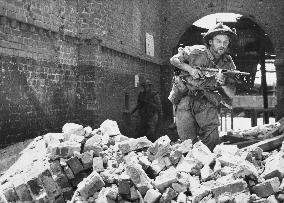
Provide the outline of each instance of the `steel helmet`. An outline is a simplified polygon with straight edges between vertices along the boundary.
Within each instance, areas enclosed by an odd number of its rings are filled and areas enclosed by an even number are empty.
[[[213,39],[213,37],[219,34],[224,34],[229,36],[231,40],[232,39],[233,39],[237,36],[236,33],[235,29],[232,29],[222,23],[218,23],[211,29],[209,29],[206,33],[202,33],[203,37],[203,40],[206,45],[210,44],[209,43],[209,40]]]
[[[152,85],[152,82],[148,79],[147,79],[143,82],[142,82],[141,86]]]

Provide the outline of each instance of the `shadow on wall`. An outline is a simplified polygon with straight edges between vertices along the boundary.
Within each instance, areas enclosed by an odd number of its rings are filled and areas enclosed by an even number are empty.
[[[38,76],[33,76],[34,72],[22,72],[18,70],[3,70],[0,74],[1,81],[0,86],[0,148],[18,142],[44,134],[48,132],[60,132],[63,125],[67,122],[78,121],[80,114],[76,114],[76,109],[83,109],[83,107],[78,107],[79,102],[78,98],[81,91],[77,92],[77,83],[73,80],[69,82],[60,82],[55,83],[47,79],[43,79]]]

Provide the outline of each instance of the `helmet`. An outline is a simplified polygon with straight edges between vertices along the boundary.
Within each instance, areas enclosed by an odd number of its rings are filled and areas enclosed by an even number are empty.
[[[148,79],[146,79],[141,85],[141,86],[152,85],[152,82]]]
[[[213,39],[213,37],[219,34],[223,34],[228,35],[231,39],[237,36],[236,33],[235,29],[232,29],[225,25],[222,24],[224,23],[218,23],[214,28],[210,29],[205,33],[202,33],[203,37],[203,40],[206,45],[210,44],[209,43],[209,40]]]

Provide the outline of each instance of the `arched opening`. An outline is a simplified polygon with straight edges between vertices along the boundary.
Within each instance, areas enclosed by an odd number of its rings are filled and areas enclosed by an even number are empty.
[[[189,46],[203,43],[202,38],[202,33],[204,33],[218,22],[220,22],[236,30],[237,36],[236,40],[230,45],[229,53],[232,57],[238,70],[250,73],[249,77],[245,78],[246,83],[241,84],[237,84],[237,95],[244,95],[256,98],[257,104],[255,101],[253,104],[245,103],[251,101],[251,98],[246,98],[241,106],[250,109],[249,112],[254,108],[262,109],[266,109],[270,107],[274,108],[276,104],[275,90],[276,84],[276,73],[274,63],[275,57],[275,53],[273,45],[270,39],[263,29],[248,16],[243,16],[239,14],[231,13],[215,13],[204,17],[194,22],[183,34],[180,38],[178,43],[173,50],[173,54],[177,52],[178,47],[183,46]],[[267,117],[274,116],[273,109],[271,112],[261,111],[257,113],[258,117],[262,114],[264,118],[263,122],[268,123]],[[257,120],[256,122],[253,125],[257,124]],[[245,115],[251,115],[251,113]]]

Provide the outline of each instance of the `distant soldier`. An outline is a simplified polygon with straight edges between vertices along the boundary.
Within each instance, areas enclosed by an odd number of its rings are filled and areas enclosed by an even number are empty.
[[[161,108],[161,104],[160,97],[158,92],[152,90],[152,84],[150,80],[145,80],[141,85],[143,89],[144,90],[140,92],[138,96],[137,104],[133,110],[132,109],[131,114],[136,113],[134,112],[138,111],[139,117],[139,122],[137,127],[136,128],[136,132],[138,137],[147,136],[148,140],[154,141],[157,139],[156,134],[159,118],[161,119],[162,112]]]
[[[171,64],[180,69],[182,74],[187,75],[186,77],[181,77],[177,76],[174,83],[174,87],[169,98],[176,107],[176,113],[175,111],[177,130],[181,140],[191,139],[193,143],[197,142],[200,139],[212,151],[218,143],[219,145],[219,136],[218,127],[220,124],[218,109],[221,101],[231,98],[235,95],[235,84],[227,82],[227,79],[223,73],[217,71],[217,74],[211,75],[200,70],[205,69],[225,69],[232,70],[236,68],[231,57],[226,52],[230,42],[236,34],[229,27],[219,23],[214,28],[209,30],[203,37],[205,45],[195,45],[190,47],[180,48],[178,53],[170,59]]]

